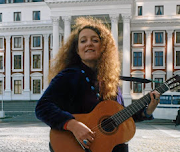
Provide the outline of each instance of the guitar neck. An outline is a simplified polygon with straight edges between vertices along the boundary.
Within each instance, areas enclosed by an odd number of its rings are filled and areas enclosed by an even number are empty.
[[[150,102],[151,100],[149,92],[148,94],[147,94],[138,100],[133,102],[133,103],[117,113],[112,116],[111,117],[117,126],[119,125],[126,120],[131,117],[136,113],[148,105]],[[167,82],[164,83],[155,89],[157,91],[161,94],[160,95],[167,91],[168,89],[169,91],[169,88],[167,84],[165,83]]]

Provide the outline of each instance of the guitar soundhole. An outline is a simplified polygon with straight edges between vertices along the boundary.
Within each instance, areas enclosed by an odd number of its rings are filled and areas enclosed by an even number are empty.
[[[106,118],[102,120],[101,118],[101,130],[105,133],[110,134],[114,132],[114,130],[115,132],[117,128],[115,123],[114,122],[111,118]]]

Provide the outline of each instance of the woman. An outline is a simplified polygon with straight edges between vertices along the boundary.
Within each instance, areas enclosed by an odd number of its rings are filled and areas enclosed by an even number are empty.
[[[73,133],[76,138],[87,150],[91,145],[96,137],[96,133],[94,132],[84,124],[76,120],[72,114],[83,113],[88,113],[92,111],[98,103],[104,100],[113,100],[117,101],[123,106],[123,100],[119,88],[119,84],[120,64],[118,51],[115,45],[115,42],[109,29],[99,20],[91,18],[77,18],[74,29],[69,38],[59,51],[50,69],[49,75],[49,79],[52,80],[50,84],[38,102],[36,108],[36,113],[37,117],[48,125],[53,129],[62,130],[67,130]],[[155,91],[150,93],[151,101],[147,108],[143,109],[133,116],[135,121],[141,121],[147,119],[153,119],[152,114],[159,101],[155,100],[154,97],[159,99],[159,93]],[[128,144],[119,144],[113,150],[113,152],[128,152]],[[53,151],[51,147],[51,151]]]

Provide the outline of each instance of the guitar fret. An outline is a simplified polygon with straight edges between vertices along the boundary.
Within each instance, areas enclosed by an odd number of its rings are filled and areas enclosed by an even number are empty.
[[[144,108],[145,107],[150,103],[151,99],[149,92],[148,94],[147,94],[143,97],[138,100],[133,102],[133,103],[122,110],[118,112],[112,116],[111,117],[114,121],[116,125],[118,125],[122,123],[124,121],[129,118],[137,112]],[[164,83],[159,86],[154,90],[158,91],[161,95],[162,94],[168,90],[170,89],[170,85],[174,82],[169,82],[173,79],[169,79],[171,80],[168,80]],[[174,79],[173,81],[175,81]]]

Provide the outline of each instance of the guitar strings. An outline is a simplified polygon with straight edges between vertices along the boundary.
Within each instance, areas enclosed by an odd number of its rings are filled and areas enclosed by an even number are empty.
[[[130,116],[127,117],[125,114],[129,112],[129,116],[130,115],[134,114],[138,109],[140,110],[141,109],[147,105],[150,99],[149,94],[148,94],[143,97],[145,98],[140,99],[143,101],[146,97],[147,99],[147,100],[144,101],[143,105],[138,104],[138,102],[136,102],[137,105],[138,106],[140,106],[140,109],[137,106],[137,109],[136,109],[136,105],[134,104],[133,103],[130,107],[129,105],[129,111],[127,109],[128,107],[122,110],[118,113],[114,115],[114,117],[112,116],[107,119],[101,123],[91,129],[94,130],[96,132],[98,131],[100,133],[96,133],[96,134],[97,138],[99,134],[102,135],[99,129],[99,128],[104,127],[108,130],[112,128],[113,124],[115,126],[116,127],[121,124],[123,121],[127,120]],[[167,88],[160,88],[164,86],[162,85],[164,84],[160,85],[157,89],[158,92],[160,92],[159,90],[163,89],[163,93],[165,89],[167,92]],[[88,77],[86,76],[86,80],[89,84],[90,82],[90,81]],[[91,85],[91,89],[94,91],[95,91],[94,86]],[[81,70],[82,73],[86,75],[85,72],[84,70]],[[118,123],[116,124],[116,122],[114,122],[114,119],[118,120]],[[135,111],[130,111],[134,108]],[[96,93],[97,95],[100,93]],[[115,123],[116,125],[116,126],[114,124]],[[146,101],[148,100],[148,102]],[[121,116],[120,114],[121,112]],[[131,113],[132,112],[134,113]]]
[[[135,113],[136,112],[144,107],[149,103],[150,99],[150,95],[149,94],[145,95],[143,98],[139,99],[142,101],[144,100],[143,104],[140,103],[142,102],[134,102],[137,104],[134,104],[130,105],[128,111],[127,109],[128,107],[124,109],[112,116],[107,119],[93,128],[91,129],[96,132],[96,136],[97,138],[101,136],[102,134],[99,128],[101,128],[101,126],[105,127],[108,130],[112,128],[113,125],[114,127],[114,122],[112,117],[114,116],[114,120],[115,119],[119,120],[117,126],[121,124],[123,122],[129,118],[130,117],[126,117],[126,113],[127,115],[129,111],[129,115],[133,115],[132,114],[131,112]],[[162,93],[168,90],[166,85],[165,84],[160,86],[156,89],[159,93]],[[132,110],[134,109],[135,111]],[[138,107],[139,106],[141,107]]]

